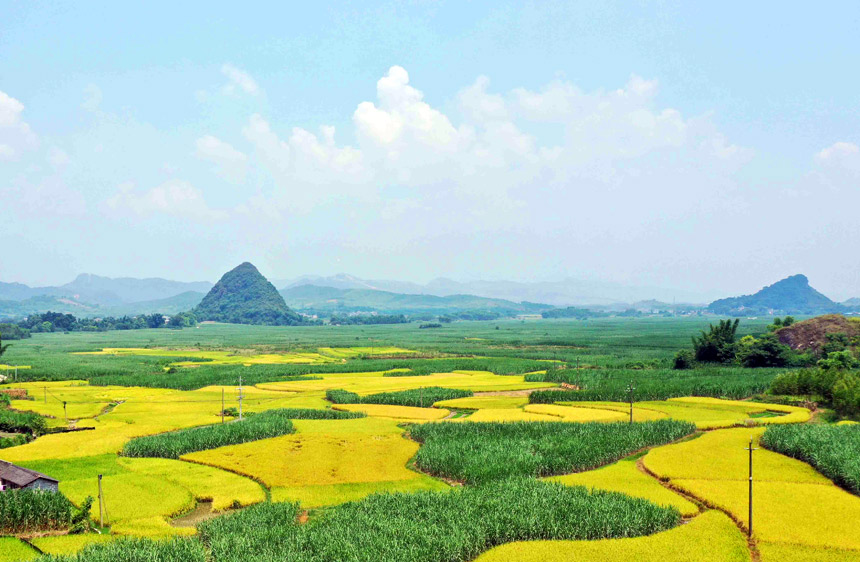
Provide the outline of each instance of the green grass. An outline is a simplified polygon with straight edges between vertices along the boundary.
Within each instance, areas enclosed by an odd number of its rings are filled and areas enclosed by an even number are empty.
[[[550,476],[592,469],[615,461],[640,449],[673,441],[696,431],[693,424],[671,420],[634,423],[495,422],[455,423],[448,422],[419,424],[410,428],[410,435],[422,445],[415,458],[416,466],[430,474],[473,484],[478,484],[518,476]]]
[[[420,492],[412,494],[382,494],[337,507],[301,526],[295,524],[296,507],[288,504],[269,504],[252,507],[239,513],[207,522],[200,526],[201,539],[211,546],[214,559],[221,562],[287,560],[304,561],[312,560],[441,562],[470,560],[495,545],[513,541],[542,538],[585,539],[644,535],[673,527],[680,519],[678,512],[619,494],[596,492],[527,480],[516,480],[452,492]]]
[[[551,370],[545,374],[526,375],[525,380],[568,383],[580,387],[577,391],[552,392],[542,391],[533,393],[530,397],[531,403],[552,403],[560,401],[629,401],[628,385],[632,383],[635,388],[634,395],[636,401],[663,400],[674,397],[697,396],[736,399],[744,398],[767,391],[771,382],[783,369],[747,369],[731,367],[703,367],[701,368],[681,371],[670,369],[632,370],[628,369],[595,370],[578,369]]]
[[[378,404],[417,407],[431,407],[435,402],[473,396],[473,392],[469,390],[453,389],[438,387],[425,387],[394,392],[386,392],[361,396],[356,393],[339,389],[327,390],[326,399],[337,404]]]
[[[71,522],[73,506],[69,500],[59,492],[25,489],[19,490],[6,490],[0,494],[0,534],[10,534],[40,531],[58,530],[67,528]]]
[[[799,459],[810,464],[837,484],[860,496],[860,426],[854,425],[837,426],[817,424],[815,425],[793,425],[769,426],[760,440],[763,447],[779,453]]]
[[[206,551],[203,545],[197,541],[185,539],[159,540],[123,538],[112,542],[90,545],[75,555],[47,555],[37,558],[35,562],[115,562],[119,561],[128,562],[207,562]]]
[[[273,409],[257,414],[250,415],[244,420],[135,438],[126,443],[121,454],[128,457],[156,457],[176,459],[187,453],[206,450],[294,433],[295,429],[291,421],[295,419],[351,419],[365,417],[364,413],[327,410],[305,409]]]
[[[659,507],[647,501],[612,492],[590,491],[583,487],[571,487],[525,479],[517,479],[458,491],[380,494],[329,509],[302,525],[297,523],[299,505],[287,503],[266,503],[201,523],[198,538],[178,539],[172,541],[122,540],[88,547],[73,557],[41,557],[39,562],[104,562],[113,560],[172,562],[271,562],[283,560],[302,562],[335,560],[350,562],[457,562],[469,560],[497,545],[520,540],[553,539],[578,540],[643,536],[672,528],[681,521],[677,510]],[[209,548],[212,557],[208,557],[204,545]]]

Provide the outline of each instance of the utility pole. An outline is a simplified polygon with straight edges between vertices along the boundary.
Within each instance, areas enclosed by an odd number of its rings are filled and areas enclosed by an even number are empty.
[[[221,413],[221,422],[224,423],[225,421],[225,391],[223,387],[222,388],[222,397],[221,406],[222,404]]]
[[[64,413],[65,419],[68,424],[67,406],[67,402],[65,401],[63,401]]]
[[[47,388],[45,385],[44,390],[44,402],[47,403]]]
[[[420,387],[420,393],[419,391],[420,401],[420,407],[424,408],[423,407],[423,387]]]
[[[749,443],[749,447],[744,449],[749,451],[749,485],[748,516],[748,533],[750,537],[752,537],[753,531],[753,451],[759,449],[753,447],[753,438],[751,435]]]
[[[105,513],[103,496],[102,481],[103,475],[99,473],[98,478],[98,494],[100,514],[100,527],[103,528],[104,526],[104,517]]]
[[[632,424],[633,422],[634,395],[635,387],[632,382],[628,384],[627,390],[629,394],[629,401],[630,405],[629,416],[629,423]]]
[[[242,404],[243,398],[242,379],[240,375],[239,380],[239,393],[238,397],[239,411],[239,420],[241,421],[243,419],[243,415]]]

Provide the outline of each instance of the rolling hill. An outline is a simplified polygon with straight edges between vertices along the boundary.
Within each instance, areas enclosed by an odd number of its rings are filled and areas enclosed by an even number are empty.
[[[309,285],[302,285],[281,290],[281,294],[289,306],[301,311],[320,315],[336,313],[371,312],[414,315],[425,314],[452,314],[479,311],[496,313],[501,316],[515,316],[521,314],[538,314],[553,307],[549,305],[530,303],[516,303],[508,300],[487,298],[470,295],[452,295],[443,297],[423,294],[406,294],[368,289],[347,289]]]
[[[708,312],[724,315],[738,315],[743,316],[773,314],[801,314],[808,315],[832,313],[842,311],[844,307],[830,299],[810,286],[808,279],[805,275],[793,275],[774,284],[766,287],[754,294],[722,299],[712,302],[708,307]]]

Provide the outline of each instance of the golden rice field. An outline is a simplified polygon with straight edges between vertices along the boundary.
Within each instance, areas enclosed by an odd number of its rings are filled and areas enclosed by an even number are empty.
[[[221,423],[221,407],[238,408],[238,394],[235,386],[210,386],[191,391],[115,386],[94,387],[82,381],[24,383],[5,387],[25,388],[35,400],[12,400],[11,407],[51,417],[51,427],[71,426],[83,430],[45,435],[28,444],[0,451],[0,458],[58,477],[61,491],[77,504],[97,494],[97,474],[102,474],[111,534],[35,537],[31,543],[46,554],[71,554],[92,543],[112,540],[121,535],[156,536],[190,535],[196,530],[171,522],[205,500],[216,513],[265,501],[296,502],[311,510],[357,500],[375,493],[453,489],[447,483],[414,470],[411,463],[420,445],[404,436],[405,424],[441,420],[448,424],[490,421],[627,422],[630,405],[610,402],[571,402],[532,405],[521,391],[552,385],[484,371],[458,371],[421,376],[384,376],[387,371],[321,374],[318,379],[264,383],[244,388],[243,412],[252,413],[277,408],[330,408],[367,414],[365,418],[338,420],[294,420],[294,434],[185,454],[180,460],[118,457],[119,450],[134,437]],[[746,527],[747,447],[751,436],[756,444],[767,423],[806,423],[812,414],[804,408],[706,398],[680,398],[633,403],[635,422],[670,418],[693,422],[703,433],[594,470],[547,479],[564,484],[617,492],[676,509],[686,518],[679,527],[650,536],[596,541],[534,541],[509,543],[489,550],[477,559],[481,562],[522,561],[751,561],[751,553],[741,529]],[[807,464],[763,449],[756,450],[755,553],[762,561],[860,561],[860,499],[839,488]],[[105,348],[95,354],[173,357],[181,367],[200,362],[228,365],[340,362],[362,356],[395,356],[416,353],[402,347],[319,348],[315,351],[268,354],[187,349]],[[325,390],[344,389],[362,396],[431,386],[471,390],[476,396],[438,402],[430,408],[369,404],[331,404],[325,400]],[[38,552],[17,538],[0,538],[0,562],[34,559]],[[97,502],[91,516],[98,518]]]
[[[534,541],[509,543],[495,548],[478,557],[476,562],[625,562],[629,561],[644,562],[748,562],[751,558],[745,539],[733,522],[722,513],[712,510],[697,517],[688,523],[662,533],[644,537],[587,541]]]
[[[860,498],[841,489],[805,463],[760,448],[754,452],[755,492],[753,505],[755,537],[765,546],[770,545],[771,559],[766,548],[762,549],[762,560],[779,560],[778,553],[792,545],[803,545],[810,551],[834,548],[846,550],[860,559],[860,536],[856,522],[860,520]],[[657,448],[648,453],[642,461],[646,468],[678,489],[697,498],[706,504],[727,511],[746,528],[748,524],[748,446],[751,437],[756,447],[763,428],[746,429],[736,428],[711,432],[693,440]]]
[[[0,537],[0,562],[12,562],[27,561],[35,558],[39,555],[35,550],[19,539],[10,537]]]
[[[186,367],[193,366],[203,361],[210,365],[244,365],[267,364],[315,364],[335,362],[362,356],[394,356],[414,353],[413,351],[393,346],[382,347],[320,348],[315,352],[260,353],[256,350],[221,351],[216,350],[135,348],[105,348],[100,351],[90,352],[77,352],[78,355],[140,356],[178,358],[174,365]]]

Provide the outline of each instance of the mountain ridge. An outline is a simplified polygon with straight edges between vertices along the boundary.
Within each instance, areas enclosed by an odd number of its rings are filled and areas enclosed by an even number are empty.
[[[833,301],[813,288],[805,275],[796,274],[764,287],[755,294],[719,299],[709,304],[707,308],[708,312],[717,314],[736,315],[793,314],[819,314],[839,312],[845,309],[842,305]]]
[[[434,295],[401,293],[371,289],[344,289],[306,284],[284,289],[279,291],[289,306],[295,309],[317,314],[361,312],[377,312],[415,315],[424,313],[447,314],[480,310],[495,312],[503,316],[513,316],[521,314],[537,314],[554,306],[545,304],[522,302],[518,303],[502,299],[494,299],[471,295],[460,295],[438,296]]]

